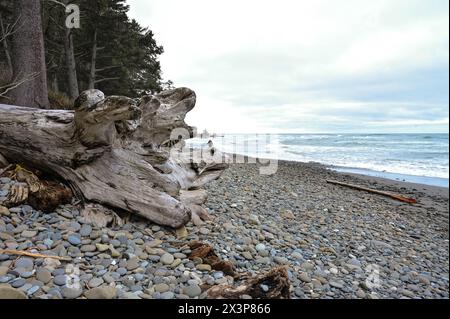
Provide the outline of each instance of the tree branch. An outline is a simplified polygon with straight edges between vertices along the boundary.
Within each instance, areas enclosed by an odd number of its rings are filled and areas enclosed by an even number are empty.
[[[60,5],[64,7],[65,8],[67,7],[66,4],[63,3],[59,1],[55,0],[45,0],[59,5]]]
[[[38,75],[39,77],[40,72],[37,72],[30,74],[20,79],[18,79],[18,77],[15,79],[10,83],[1,87],[0,88],[0,97],[3,98],[10,99],[7,95],[9,92],[17,88],[25,83],[34,80]]]
[[[2,34],[0,38],[0,43],[7,39],[7,38],[15,33],[21,28],[23,24],[18,27],[17,26],[21,18],[21,16],[19,16],[13,24],[9,24],[5,26],[7,27],[2,28]]]
[[[117,80],[121,78],[119,77],[109,77],[111,78],[106,78],[100,79],[95,81],[95,83],[100,83],[106,81],[113,80]]]
[[[101,72],[107,70],[122,67],[120,66],[116,65],[118,66],[110,66],[102,68],[96,69],[94,70],[97,72]]]

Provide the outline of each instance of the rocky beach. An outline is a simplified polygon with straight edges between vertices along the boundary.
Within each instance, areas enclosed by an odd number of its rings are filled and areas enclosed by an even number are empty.
[[[337,173],[317,164],[279,162],[278,172],[272,176],[260,175],[258,164],[232,164],[218,180],[212,182],[206,187],[209,196],[205,206],[213,220],[205,222],[189,223],[179,231],[156,225],[138,217],[122,216],[120,223],[101,227],[82,216],[80,203],[61,206],[51,213],[43,213],[28,205],[7,208],[1,205],[15,181],[5,177],[0,179],[0,253],[0,298],[71,299],[75,298],[168,299],[208,298],[208,289],[218,285],[239,283],[237,279],[217,270],[200,258],[188,258],[192,252],[188,244],[195,241],[210,245],[222,260],[231,262],[239,274],[258,276],[279,266],[285,266],[288,272],[291,298],[313,299],[346,298],[448,298],[449,280],[448,189],[392,181],[357,175]],[[418,204],[411,205],[378,195],[326,183],[327,178],[400,194],[418,199]],[[61,258],[40,258],[7,254],[8,250],[25,251]],[[261,284],[261,292],[272,288]]]

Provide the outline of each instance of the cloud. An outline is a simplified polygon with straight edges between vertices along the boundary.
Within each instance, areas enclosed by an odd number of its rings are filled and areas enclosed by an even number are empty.
[[[142,24],[150,27],[166,50],[161,59],[165,77],[174,81],[177,86],[193,87],[199,97],[197,106],[188,117],[188,121],[202,129],[220,132],[307,132],[360,131],[366,129],[378,131],[396,131],[400,128],[406,131],[449,131],[442,119],[448,119],[449,37],[448,0],[383,0],[374,2],[317,0],[313,1],[267,0],[225,1],[129,0],[132,15]],[[401,121],[415,125],[400,125]]]

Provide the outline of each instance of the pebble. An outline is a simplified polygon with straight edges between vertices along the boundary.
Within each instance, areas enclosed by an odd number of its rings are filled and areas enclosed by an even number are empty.
[[[313,263],[309,262],[305,262],[303,263],[302,263],[300,267],[305,270],[308,271],[313,270],[315,267]]]
[[[174,256],[168,253],[166,253],[161,256],[160,260],[163,264],[168,265],[172,264],[174,261]]]
[[[81,296],[83,292],[83,290],[79,288],[70,288],[66,286],[62,287],[61,290],[60,289],[62,296],[67,299],[75,299]]]
[[[95,244],[98,251],[100,252],[104,252],[108,250],[109,250],[109,248],[110,246],[106,244],[103,244],[97,243]]]
[[[13,208],[9,208],[10,213],[17,214],[22,213],[22,208],[20,207],[11,207]]]
[[[162,243],[162,241],[158,239],[156,239],[151,241],[147,243],[146,242],[146,247],[150,248],[154,248],[160,246]]]
[[[292,258],[298,260],[303,258],[302,254],[298,252],[293,252],[291,255]]]
[[[103,284],[104,282],[103,278],[95,277],[91,279],[88,284],[90,288],[95,288]]]
[[[80,247],[80,251],[83,252],[92,252],[96,251],[96,246],[94,245],[84,245]]]
[[[51,281],[52,276],[49,270],[45,268],[39,268],[36,272],[36,279],[46,284]]]
[[[134,258],[129,259],[127,263],[127,270],[131,271],[134,270],[139,267],[139,259],[136,257],[132,257]]]
[[[344,287],[344,285],[342,283],[334,281],[331,281],[329,282],[330,286],[340,289],[343,289]]]
[[[252,225],[260,225],[259,217],[257,215],[251,214],[248,219],[248,223]]]
[[[27,297],[25,293],[17,289],[5,286],[0,286],[0,299],[11,299],[15,300],[20,299],[27,299]]]
[[[117,295],[117,289],[114,287],[98,287],[86,291],[84,292],[84,296],[88,299],[115,299]]]
[[[4,266],[0,266],[0,276],[2,276],[6,275],[9,270],[9,268]]]
[[[243,257],[248,260],[252,260],[253,258],[252,254],[250,252],[246,251],[245,250],[242,254]]]
[[[276,256],[275,258],[274,256],[274,261],[279,264],[283,264],[282,265],[290,263],[289,262],[289,261],[286,257]]]
[[[44,245],[45,245],[50,248],[51,248],[54,242],[54,241],[49,238],[47,238],[43,241]]]
[[[360,290],[357,290],[356,295],[358,298],[362,298],[361,299],[366,297],[366,294],[363,290],[359,289]]]
[[[123,276],[128,273],[127,269],[120,267],[122,268],[119,268],[115,271],[121,276]]]
[[[162,293],[161,294],[161,299],[173,299],[175,298],[175,294],[173,292],[169,291]]]
[[[156,292],[163,293],[169,291],[170,289],[169,285],[168,285],[164,283],[159,283],[161,284],[157,284],[153,286],[153,287]]]
[[[193,285],[189,285],[185,287],[184,286],[183,293],[185,294],[191,298],[194,298],[200,295],[202,292],[201,288],[196,284],[191,284]]]
[[[37,235],[37,231],[31,230],[24,230],[21,234],[22,237],[27,238],[32,238],[36,236]]]
[[[306,283],[309,283],[313,280],[310,277],[307,273],[300,273],[298,277],[300,280]]]
[[[258,250],[258,252],[266,250],[266,246],[265,245],[260,243],[261,244],[256,245],[255,248],[257,252]]]
[[[18,268],[22,268],[26,270],[32,270],[34,265],[33,259],[25,257],[22,257],[18,259],[17,260],[15,263],[15,267]]]
[[[81,245],[81,238],[77,235],[70,235],[68,238],[68,240],[71,244],[76,246]]]
[[[92,232],[92,226],[88,224],[82,224],[84,225],[80,228],[79,233],[82,237],[86,237],[90,236],[90,235]]]
[[[22,278],[19,278],[15,280],[10,283],[10,285],[14,288],[19,288],[23,286],[24,284],[25,286],[26,280]]]
[[[56,275],[53,280],[54,284],[60,286],[64,286],[69,280],[68,276],[64,275],[66,274],[62,274],[60,275]]]
[[[27,290],[27,295],[29,295],[29,296],[34,294],[35,293],[40,290],[40,287],[38,286],[32,286],[31,288]]]
[[[196,265],[196,268],[201,271],[211,271],[212,267],[211,269],[211,265],[205,264],[198,264],[200,265]]]

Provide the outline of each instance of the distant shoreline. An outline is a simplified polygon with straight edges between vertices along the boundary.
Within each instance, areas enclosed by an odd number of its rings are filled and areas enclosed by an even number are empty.
[[[399,187],[404,187],[414,189],[430,190],[433,192],[437,191],[441,195],[448,195],[449,190],[448,179],[434,177],[407,175],[388,172],[384,172],[372,171],[364,169],[334,166],[316,162],[308,162],[285,160],[276,160],[280,163],[286,163],[318,167],[327,170],[334,172],[340,175],[347,175],[370,181],[380,182],[384,184],[390,184]],[[276,159],[262,158],[256,158],[240,154],[224,153],[226,155],[230,157],[237,156],[244,158],[246,162],[251,159],[250,163],[256,161],[265,163]],[[432,181],[436,181],[440,179],[440,183],[432,183]],[[442,184],[447,182],[446,186]],[[243,163],[235,163],[239,165]],[[427,182],[419,182],[422,180]]]
[[[290,161],[302,163],[320,163],[326,167],[340,172],[353,173],[399,181],[449,188],[448,167],[448,134],[439,134],[434,134],[371,134],[299,134],[277,135],[272,136],[263,134],[253,135],[228,135],[211,137],[212,142],[217,149],[225,153],[254,157],[265,159]],[[209,138],[197,137],[188,142],[189,146],[195,148],[204,148]]]
[[[421,176],[412,175],[395,173],[391,172],[383,172],[366,169],[345,167],[330,166],[329,168],[342,173],[348,173],[352,174],[368,176],[372,177],[381,178],[394,181],[403,182],[414,184],[431,186],[440,187],[448,189],[449,187],[449,179],[441,178],[439,177]]]

